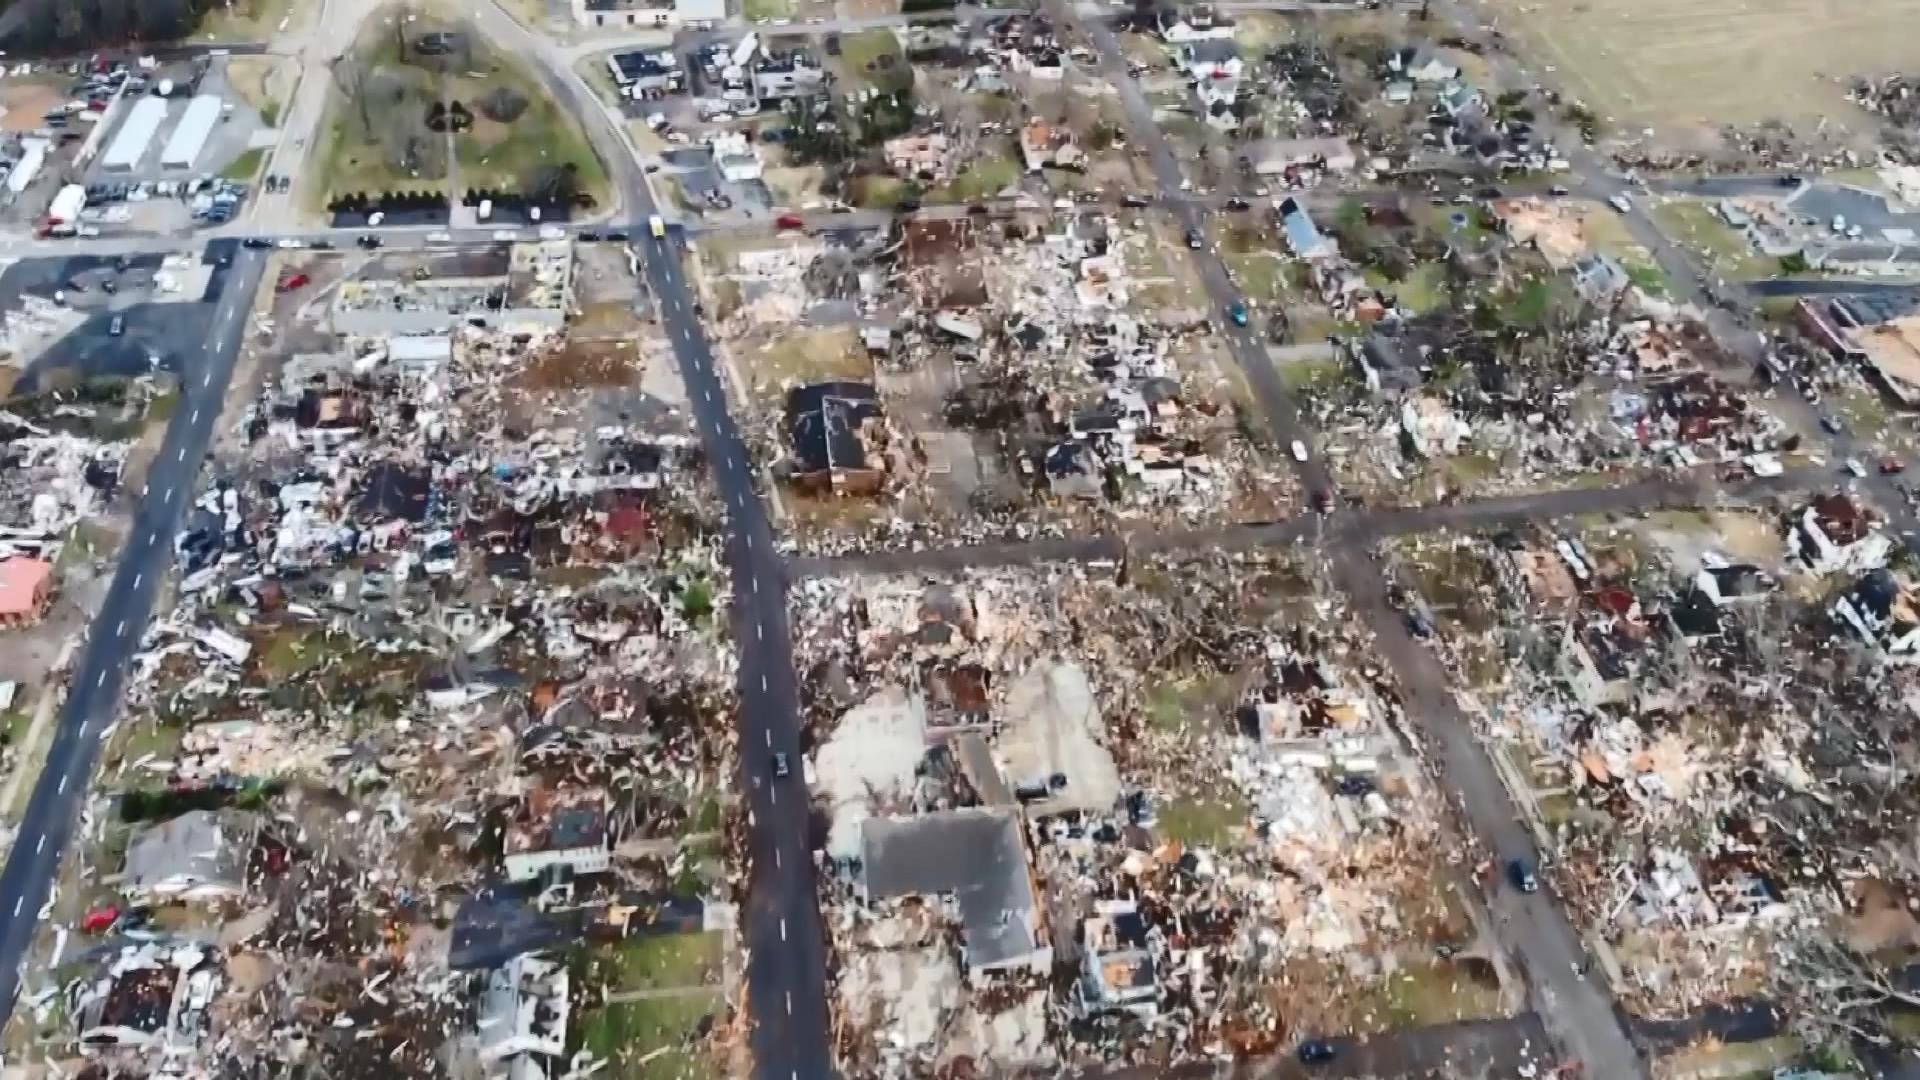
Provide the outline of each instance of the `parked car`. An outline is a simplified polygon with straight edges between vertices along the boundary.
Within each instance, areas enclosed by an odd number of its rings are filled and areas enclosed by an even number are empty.
[[[1296,439],[1291,442],[1290,448],[1292,455],[1297,462],[1306,462],[1309,458],[1309,452],[1304,442]]]
[[[244,247],[256,249],[270,248],[274,246],[274,242],[271,238],[256,236],[245,238],[242,242]]]
[[[276,291],[282,293],[294,291],[307,285],[310,281],[310,276],[303,272],[295,272],[283,276],[276,285]]]
[[[775,222],[776,228],[780,230],[798,230],[804,228],[804,220],[797,214],[788,213],[777,216]]]
[[[1301,1043],[1297,1050],[1298,1059],[1304,1064],[1317,1064],[1333,1060],[1338,1054],[1337,1048],[1329,1041],[1322,1039],[1310,1039]]]
[[[1878,463],[1878,471],[1884,475],[1893,475],[1903,472],[1906,467],[1904,461],[1890,455],[1882,457]]]

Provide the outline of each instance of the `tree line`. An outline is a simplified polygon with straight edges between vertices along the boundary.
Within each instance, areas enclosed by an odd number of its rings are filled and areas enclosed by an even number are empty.
[[[0,41],[9,51],[31,53],[57,53],[129,44],[171,41],[191,36],[203,15],[226,0],[0,0]],[[235,6],[250,7],[254,0],[235,0]]]

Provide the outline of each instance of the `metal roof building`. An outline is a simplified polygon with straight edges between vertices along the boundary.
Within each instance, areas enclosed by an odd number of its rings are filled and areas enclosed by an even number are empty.
[[[110,143],[101,161],[101,168],[116,171],[130,171],[136,167],[146,152],[166,114],[167,104],[165,99],[149,96],[136,102]]]
[[[181,120],[168,140],[162,152],[161,165],[166,168],[190,169],[201,152],[222,114],[223,100],[215,95],[198,95],[191,100]]]

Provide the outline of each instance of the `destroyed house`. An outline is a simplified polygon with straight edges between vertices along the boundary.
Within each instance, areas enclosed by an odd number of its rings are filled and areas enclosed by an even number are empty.
[[[1885,565],[1891,550],[1891,541],[1878,530],[1868,510],[1844,494],[1832,493],[1816,497],[1790,521],[1787,532],[1788,552],[1803,562],[1813,574],[1840,572],[1863,573]]]
[[[1084,920],[1081,970],[1075,984],[1075,1002],[1082,1015],[1125,1011],[1147,1019],[1156,1016],[1159,1010],[1159,988],[1149,943],[1149,926],[1134,901],[1106,901],[1096,903],[1096,914]]]
[[[381,464],[368,471],[359,501],[359,513],[372,520],[399,520],[417,523],[425,519],[428,512],[431,488],[430,479],[424,471],[410,469],[394,464]]]
[[[1884,567],[1869,571],[1834,603],[1832,612],[1836,620],[1853,630],[1862,641],[1889,662],[1901,664],[1920,663],[1920,606],[1916,606],[1914,590]]]
[[[950,897],[958,913],[963,960],[971,978],[978,982],[999,975],[1045,976],[1052,966],[1052,951],[1044,911],[1036,895],[1019,814],[999,809],[967,808],[909,817],[870,818],[862,826],[861,893],[869,903],[912,897]]]
[[[829,382],[794,388],[789,393],[786,405],[786,421],[794,463],[793,474],[796,485],[815,490],[875,493],[884,485],[885,468],[877,447],[869,446],[869,441],[884,425],[883,412],[876,389],[872,385],[848,382]]]
[[[1278,210],[1281,225],[1290,249],[1301,259],[1325,259],[1333,254],[1332,246],[1326,241],[1302,204],[1292,197],[1281,200]]]
[[[94,990],[91,1000],[78,1012],[80,1041],[85,1045],[144,1046],[167,1038],[181,973],[171,966],[149,964],[109,973]]]
[[[581,875],[605,872],[612,865],[607,794],[600,788],[542,786],[527,793],[508,825],[505,847],[505,867],[508,879],[515,882],[533,881],[549,874]]]
[[[1589,707],[1625,703],[1632,694],[1632,680],[1644,641],[1614,620],[1582,624],[1576,621],[1567,625],[1561,640],[1561,673],[1576,700]]]
[[[1762,602],[1778,585],[1771,575],[1750,563],[1703,568],[1695,577],[1695,589],[1716,606]]]
[[[188,942],[177,945],[146,943],[122,946],[101,963],[94,976],[78,980],[71,989],[71,1011],[81,1045],[92,1050],[109,1048],[158,1049],[172,1053],[190,1049],[208,1027],[207,1009],[218,995],[224,979],[217,951]]]
[[[137,902],[211,903],[235,899],[245,893],[248,867],[261,829],[257,815],[236,811],[195,810],[142,830],[128,845],[123,866],[123,890]]]
[[[569,1013],[570,974],[565,964],[530,954],[520,954],[488,974],[478,1005],[476,1026],[480,1059],[491,1075],[504,1076],[512,1080],[544,1080],[566,1054],[566,1038]]]

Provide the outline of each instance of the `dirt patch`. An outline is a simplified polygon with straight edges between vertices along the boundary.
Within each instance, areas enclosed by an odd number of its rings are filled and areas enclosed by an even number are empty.
[[[791,331],[757,346],[749,344],[737,348],[741,366],[756,386],[771,390],[832,380],[872,381],[874,369],[851,326],[830,328]]]
[[[287,101],[291,90],[291,79],[286,67],[277,58],[248,56],[228,59],[226,77],[235,94],[259,113],[267,126],[276,126],[282,104]]]
[[[0,129],[10,133],[30,131],[44,126],[44,114],[67,101],[57,86],[35,82],[10,82],[0,87],[0,107],[4,107],[6,113],[0,119]]]
[[[555,391],[632,385],[641,367],[637,349],[632,341],[585,341],[576,339],[533,357],[512,383],[516,388],[532,391]]]

